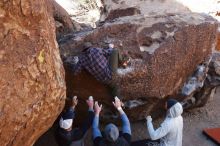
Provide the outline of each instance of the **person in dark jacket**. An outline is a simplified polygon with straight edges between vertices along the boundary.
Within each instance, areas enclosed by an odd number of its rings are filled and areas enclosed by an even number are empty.
[[[62,115],[59,122],[59,126],[56,132],[56,139],[57,141],[59,146],[70,146],[72,142],[77,141],[83,138],[83,137],[87,131],[91,126],[93,121],[94,115],[93,107],[94,103],[93,99],[90,95],[90,97],[87,101],[88,106],[89,108],[88,112],[88,116],[87,118],[80,128],[73,128],[72,126],[75,115],[75,108],[78,103],[77,97],[75,95],[72,100],[72,104]]]
[[[117,126],[111,123],[106,126],[104,130],[104,134],[102,135],[100,130],[99,127],[99,116],[102,109],[102,105],[99,105],[98,102],[95,102],[95,115],[92,127],[93,139],[94,146],[129,146],[131,141],[131,131],[129,119],[125,113],[122,108],[122,103],[117,96],[116,98],[115,96],[115,102],[113,102],[114,107],[117,109],[120,115],[122,122],[122,133],[120,136]]]

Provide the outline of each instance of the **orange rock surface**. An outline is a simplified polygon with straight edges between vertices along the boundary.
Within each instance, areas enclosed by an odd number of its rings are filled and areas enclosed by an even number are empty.
[[[61,60],[59,54],[58,46],[56,42],[54,24],[46,9],[46,5],[44,0],[2,0],[0,3],[0,79],[0,146],[31,146],[53,123],[64,106],[66,88],[64,78],[64,72]]]

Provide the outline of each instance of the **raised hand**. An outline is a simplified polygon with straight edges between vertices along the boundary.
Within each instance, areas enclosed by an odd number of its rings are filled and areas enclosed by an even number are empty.
[[[116,95],[115,100],[113,103],[114,107],[119,110],[120,109],[122,108],[123,104],[117,96]]]
[[[75,95],[72,99],[72,102],[71,103],[73,108],[75,108],[75,107],[78,103],[77,95],[76,97]]]
[[[146,122],[152,122],[152,120],[151,116],[147,116],[146,120],[148,121]]]
[[[109,46],[109,48],[114,48],[114,44],[111,43],[107,46]]]
[[[102,109],[102,103],[100,106],[96,100],[94,108],[95,112],[95,115],[99,116],[100,113]]]
[[[93,110],[94,104],[94,100],[92,96],[91,95],[88,99],[87,101],[86,99],[87,104],[89,108],[89,109]]]

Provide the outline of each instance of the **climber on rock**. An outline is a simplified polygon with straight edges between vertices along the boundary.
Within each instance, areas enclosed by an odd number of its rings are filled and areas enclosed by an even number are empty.
[[[71,105],[67,110],[63,112],[59,122],[59,126],[56,132],[56,139],[58,143],[59,146],[70,146],[73,142],[77,141],[82,140],[87,131],[91,126],[93,121],[94,116],[93,105],[94,107],[94,102],[92,97],[90,96],[88,100],[86,101],[89,108],[88,111],[88,116],[86,120],[82,125],[82,127],[78,128],[73,128],[72,125],[75,115],[75,108],[78,103],[77,97],[75,95],[72,99]]]
[[[112,92],[113,96],[119,96],[119,92],[116,86],[116,84],[114,80],[114,77],[116,73],[119,66],[126,68],[130,61],[130,59],[128,55],[128,53],[123,53],[123,55],[120,54],[118,49],[114,49],[114,44],[108,44],[108,47],[104,48],[105,49],[100,48],[92,47],[92,45],[89,41],[84,44],[84,49],[82,53],[79,55],[74,57],[71,61],[71,67],[74,73],[74,75],[78,74],[82,69],[84,69],[90,73],[92,75],[99,81],[110,86],[112,88]]]
[[[122,122],[122,134],[119,134],[119,131],[117,127],[113,124],[109,124],[105,127],[103,135],[102,135],[100,130],[99,127],[99,119],[100,113],[102,109],[102,105],[98,105],[98,102],[95,102],[94,111],[95,109],[95,115],[92,127],[93,140],[94,146],[129,146],[131,141],[131,129],[129,120],[122,108],[122,103],[118,97],[115,97],[115,101],[113,103],[114,106],[118,111],[120,115]]]
[[[182,141],[183,123],[183,119],[181,115],[183,111],[182,105],[180,103],[173,99],[169,99],[166,103],[165,107],[167,111],[167,113],[166,117],[164,121],[159,128],[155,130],[152,123],[152,119],[151,116],[148,116],[147,119],[147,126],[151,140],[157,140],[160,146],[182,146]],[[154,141],[150,141],[149,139],[149,143],[157,143]]]

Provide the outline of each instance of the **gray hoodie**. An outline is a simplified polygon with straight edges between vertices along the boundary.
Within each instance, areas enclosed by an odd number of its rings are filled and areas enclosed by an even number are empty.
[[[160,139],[160,146],[182,146],[182,139],[183,123],[183,119],[181,115],[183,111],[182,105],[179,103],[177,103],[171,107],[167,112],[167,114],[166,118],[159,128],[155,130],[151,121],[148,121],[147,124],[148,129],[151,139],[154,140]]]

